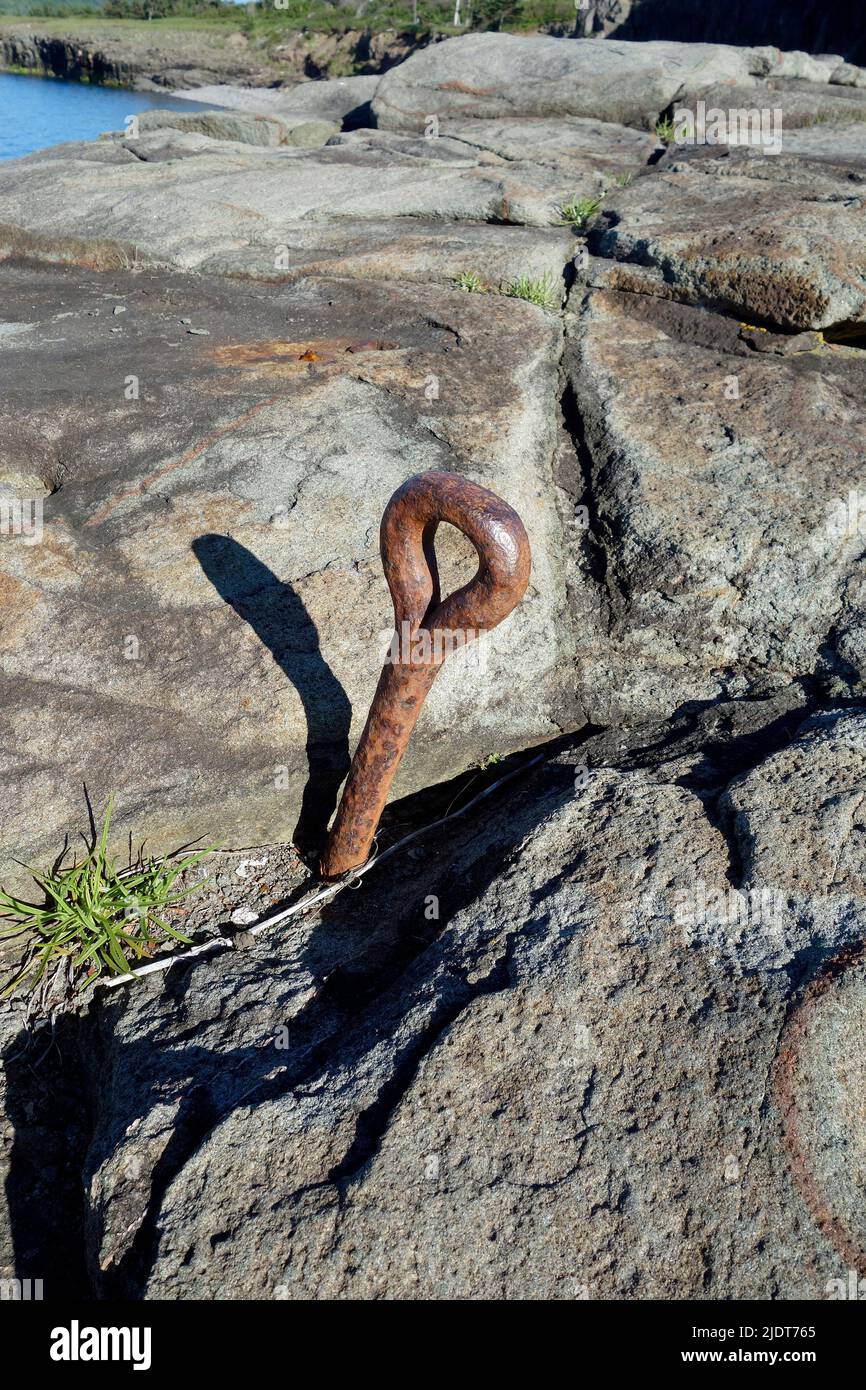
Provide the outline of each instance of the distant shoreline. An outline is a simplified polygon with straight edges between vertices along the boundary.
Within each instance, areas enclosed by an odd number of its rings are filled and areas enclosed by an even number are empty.
[[[0,20],[0,71],[53,77],[143,91],[192,90],[200,86],[276,87],[312,79],[382,74],[417,50],[469,30],[465,28],[350,28],[339,30],[264,29],[248,32],[240,16],[236,25],[230,19],[175,18],[155,21],[77,17],[39,18],[9,16]],[[527,30],[567,36],[572,29],[564,24],[551,24]]]
[[[268,87],[318,77],[353,75],[384,70],[430,40],[430,35],[388,33],[376,34],[358,30],[341,35],[288,31],[281,38],[276,56],[269,44],[251,42],[239,24],[236,29],[229,21],[148,21],[73,18],[41,19],[9,17],[0,21],[0,70],[145,91],[187,89],[216,84]]]

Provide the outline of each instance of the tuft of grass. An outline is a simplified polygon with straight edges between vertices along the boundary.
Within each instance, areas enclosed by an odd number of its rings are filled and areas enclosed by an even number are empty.
[[[502,754],[492,753],[478,760],[475,765],[479,771],[484,771],[502,762]]]
[[[655,127],[655,133],[659,139],[665,144],[669,144],[673,141],[675,132],[675,127],[673,122],[670,118],[666,117],[657,121]]]
[[[453,279],[453,283],[456,289],[471,293],[485,293],[488,288],[477,272],[468,270],[462,272]]]
[[[14,925],[0,929],[0,937],[13,937],[27,933],[31,936],[23,961],[2,993],[6,995],[25,985],[44,996],[57,982],[61,993],[86,990],[105,972],[118,976],[129,973],[136,962],[154,955],[170,941],[191,945],[191,941],[164,918],[181,900],[204,885],[204,880],[185,888],[174,889],[178,878],[212,852],[208,848],[170,863],[140,856],[131,866],[119,871],[106,853],[113,799],[109,799],[101,829],[84,860],[63,868],[60,861],[45,873],[29,869],[45,900],[33,905],[0,889],[0,918],[12,919]]]
[[[851,103],[851,110],[845,112],[844,118],[840,117],[839,112],[830,110],[819,110],[802,117],[800,124],[802,128],[809,128],[816,125],[831,124],[839,123],[843,119],[846,124],[850,122],[866,122],[866,111],[862,108]]]
[[[602,184],[605,189],[612,187],[616,187],[620,188],[628,186],[632,181],[635,175],[631,172],[623,172],[616,174],[607,171],[602,177]]]
[[[549,274],[535,279],[524,276],[520,276],[512,280],[506,287],[504,292],[507,296],[522,299],[544,308],[550,309],[558,307],[560,300],[559,292]]]
[[[598,210],[603,200],[599,197],[586,196],[581,198],[575,197],[560,207],[561,225],[571,225],[579,229],[584,228],[590,219]]]
[[[13,224],[0,223],[0,262],[10,256],[25,256],[42,261],[67,263],[95,270],[140,269],[145,262],[135,246],[106,238],[87,239],[68,236],[55,237],[51,235],[29,232]]]

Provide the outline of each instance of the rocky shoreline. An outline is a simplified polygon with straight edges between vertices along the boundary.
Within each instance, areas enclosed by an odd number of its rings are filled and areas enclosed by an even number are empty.
[[[126,22],[78,21],[73,28],[69,21],[0,19],[0,70],[112,85],[144,91],[190,88],[216,83],[266,87],[305,80],[384,72],[419,48],[446,36],[396,31],[347,30],[341,33],[287,32],[285,40],[253,42],[240,30],[225,25],[183,30]]]
[[[230,933],[239,882],[258,915],[304,891],[309,875],[290,844],[320,841],[374,691],[391,614],[376,543],[383,503],[411,472],[459,471],[499,493],[524,519],[534,559],[526,600],[484,643],[481,667],[459,652],[442,669],[405,760],[385,836],[438,814],[494,764],[543,757],[474,815],[434,833],[314,916],[61,1017],[56,1070],[35,1075],[23,1005],[3,1004],[6,1200],[0,1268],[21,1277],[55,1268],[64,1289],[99,1298],[823,1299],[865,1251],[862,1030],[866,1007],[866,587],[863,576],[866,337],[866,73],[844,57],[754,47],[476,34],[431,45],[385,72],[257,95],[215,78],[225,111],[148,113],[129,129],[0,164],[2,484],[42,503],[39,543],[2,543],[4,722],[6,859],[45,862],[80,828],[82,777],[97,807],[116,792],[117,849],[131,833],[163,851],[200,836],[223,845],[209,904],[213,932]],[[440,548],[444,590],[464,582],[472,551],[447,528]],[[694,129],[674,140],[671,119],[685,109]]]

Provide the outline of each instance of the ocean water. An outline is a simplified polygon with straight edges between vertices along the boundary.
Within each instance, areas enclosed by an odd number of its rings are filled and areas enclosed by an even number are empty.
[[[95,138],[103,131],[123,129],[126,116],[148,109],[157,108],[191,111],[205,108],[203,104],[154,93],[144,93],[42,77],[0,73],[0,159],[14,158],[61,142]]]

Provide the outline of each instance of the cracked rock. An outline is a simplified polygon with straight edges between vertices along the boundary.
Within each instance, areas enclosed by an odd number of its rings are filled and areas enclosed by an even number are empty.
[[[373,694],[392,629],[393,612],[377,548],[383,505],[408,475],[432,468],[463,471],[504,496],[523,518],[533,549],[533,578],[524,604],[481,645],[454,653],[443,666],[400,774],[403,793],[446,778],[490,753],[512,751],[583,723],[574,692],[559,513],[551,479],[561,324],[559,317],[519,300],[421,285],[314,279],[278,288],[149,272],[111,274],[110,289],[123,294],[136,328],[135,348],[123,364],[87,312],[104,294],[99,272],[32,265],[1,268],[8,317],[16,299],[30,326],[4,368],[3,436],[17,456],[41,457],[45,440],[61,442],[70,464],[62,487],[45,500],[43,544],[0,547],[6,639],[1,710],[7,747],[28,747],[28,760],[8,759],[2,774],[7,805],[1,878],[27,881],[15,862],[49,862],[82,824],[81,771],[97,807],[115,791],[114,848],[123,853],[130,831],[157,853],[204,835],[206,843],[315,842],[324,831]],[[473,573],[474,550],[447,526],[437,542],[444,586],[456,587]],[[195,339],[176,324],[193,313],[209,334]],[[69,316],[55,324],[58,295]]]
[[[638,291],[701,305],[782,330],[826,329],[836,324],[866,320],[866,240],[863,229],[866,177],[862,171],[817,164],[785,152],[784,137],[781,154],[774,156],[752,149],[717,152],[713,147],[697,150],[695,158],[673,158],[650,179],[642,179],[606,197],[603,211],[609,225],[599,225],[590,235],[590,251],[622,265],[620,286],[626,289],[632,265]]]
[[[83,826],[82,777],[98,816],[114,792],[113,851],[218,842],[213,879],[184,924],[222,947],[34,1026],[23,1001],[0,1005],[3,1201],[0,1205],[0,1274],[53,1280],[50,1296],[191,1299],[822,1299],[863,1260],[864,818],[866,759],[866,419],[866,158],[863,72],[834,55],[741,46],[471,34],[432,45],[379,77],[239,94],[232,110],[150,115],[141,128],[0,164],[0,488],[41,504],[42,533],[0,544],[4,841],[0,881],[24,883],[18,860],[47,865]],[[296,899],[333,809],[392,634],[377,537],[384,503],[407,476],[431,468],[459,471],[496,491],[522,515],[534,555],[527,598],[492,635],[448,659],[423,710],[380,832],[388,843],[448,811],[504,755],[534,749],[522,773],[307,915],[255,936],[248,925]],[[781,152],[731,142],[663,148],[655,124],[679,103],[782,109]],[[478,557],[444,525],[436,542],[444,592],[470,579]],[[166,70],[166,82],[231,76],[205,66]],[[310,58],[307,38],[281,55],[292,71]],[[348,34],[325,44],[332,63],[359,41]],[[386,62],[385,37],[363,61]]]
[[[863,709],[819,711],[796,728],[796,701],[735,703],[703,715],[676,739],[661,724],[636,731],[623,750],[606,734],[559,755],[476,821],[428,843],[425,862],[381,877],[271,941],[99,1005],[90,1020],[102,1098],[85,1165],[89,1259],[101,1293],[165,1298],[683,1298],[822,1298],[829,1279],[844,1278],[851,1240],[859,1238],[849,1197],[832,1186],[838,1162],[832,1139],[851,1144],[855,1096],[837,1088],[816,1132],[813,1099],[836,1055],[833,1025],[796,1050],[796,1010],[866,924],[862,827],[844,803],[826,833],[827,854],[813,854],[813,817],[866,758]],[[731,840],[714,808],[720,791],[736,819]],[[725,764],[756,759],[725,792]],[[800,956],[773,954],[781,931]],[[771,880],[783,894],[781,906],[760,891]],[[439,904],[438,922],[424,918],[431,893]]]
[[[567,471],[575,504],[588,505],[589,524],[576,555],[573,603],[582,635],[578,657],[578,685],[590,719],[601,724],[673,712],[682,701],[716,699],[722,694],[767,693],[804,674],[840,681],[845,689],[860,691],[864,675],[859,494],[866,427],[862,406],[866,367],[863,352],[829,347],[783,357],[756,352],[743,341],[736,321],[622,290],[592,290],[569,320],[567,368],[574,389],[569,420],[579,454]],[[603,279],[622,286],[616,271]]]

